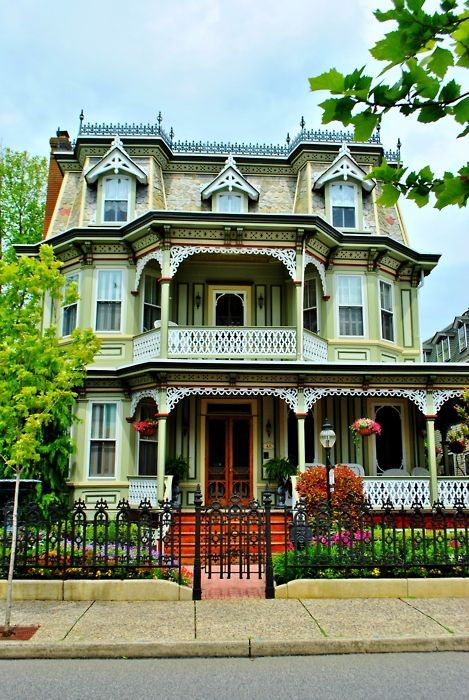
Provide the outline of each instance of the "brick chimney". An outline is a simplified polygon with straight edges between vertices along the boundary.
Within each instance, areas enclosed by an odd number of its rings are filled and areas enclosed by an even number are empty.
[[[63,175],[57,161],[57,152],[64,151],[73,151],[68,131],[57,130],[56,135],[50,139],[51,154],[50,156],[45,213],[43,233],[43,238],[46,238],[60,190],[63,178]]]

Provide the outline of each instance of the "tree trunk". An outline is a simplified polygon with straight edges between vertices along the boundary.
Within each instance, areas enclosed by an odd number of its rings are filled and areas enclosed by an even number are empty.
[[[11,545],[8,576],[6,592],[5,621],[4,625],[3,636],[9,636],[11,633],[10,626],[13,592],[13,577],[16,555],[18,523],[18,507],[19,499],[20,477],[20,472],[18,469],[16,473],[14,495],[14,501],[12,519]]]

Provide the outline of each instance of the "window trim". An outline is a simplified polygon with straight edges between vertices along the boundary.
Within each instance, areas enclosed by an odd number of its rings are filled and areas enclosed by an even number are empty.
[[[211,323],[211,327],[220,327],[224,328],[224,326],[217,326],[216,321],[216,302],[217,294],[225,294],[244,295],[244,322],[242,326],[234,326],[240,328],[250,326],[252,317],[252,290],[250,286],[244,285],[229,284],[227,285],[209,285],[208,289],[209,311],[208,317]]]
[[[317,277],[313,276],[307,276],[304,281],[303,296],[303,329],[316,334],[320,333],[320,308],[318,290],[318,281]],[[306,327],[305,322],[305,313],[311,310],[316,309],[316,330],[312,330]],[[307,307],[305,301],[306,286],[311,284],[314,284],[315,294],[315,306],[311,306]]]
[[[109,399],[91,400],[88,405],[88,440],[87,451],[88,455],[87,466],[87,479],[94,481],[96,480],[117,481],[118,464],[117,459],[121,451],[120,429],[121,421],[121,414],[122,406],[121,401]],[[113,475],[96,475],[91,473],[91,449],[93,440],[103,442],[114,442],[114,471]],[[116,408],[115,433],[114,438],[110,438],[92,437],[93,421],[93,407],[99,405],[114,405]]]
[[[436,354],[438,362],[449,362],[451,359],[451,348],[450,339],[448,335],[441,335],[436,344]]]
[[[337,320],[337,335],[341,338],[367,338],[366,307],[366,286],[364,283],[364,276],[360,274],[343,273],[336,276],[336,296],[337,302],[336,306]],[[340,309],[342,306],[347,307],[353,306],[362,309],[362,319],[363,333],[359,335],[343,334],[340,331]],[[361,305],[341,304],[340,301],[340,279],[351,278],[360,279],[361,293]]]
[[[142,286],[142,290],[141,319],[141,332],[147,332],[153,329],[154,325],[152,328],[144,329],[145,311],[145,305],[155,309],[159,309],[160,315],[160,321],[161,319],[161,286],[159,281],[160,277],[159,273],[151,271],[145,271],[143,275]],[[145,300],[145,281],[147,277],[149,277],[157,281],[159,292],[159,304],[152,304]]]
[[[113,333],[122,333],[123,321],[125,317],[124,299],[125,299],[124,291],[126,283],[125,269],[112,267],[112,268],[103,267],[98,269],[95,279],[94,309],[93,328],[96,333],[112,334]],[[115,301],[115,300],[98,299],[99,281],[99,275],[104,272],[119,272],[121,280],[120,297],[119,301],[120,307],[119,328],[110,330],[100,329],[97,328],[98,312],[98,302]]]
[[[76,301],[70,304],[65,305],[62,307],[60,328],[61,332],[61,337],[70,337],[73,332],[79,325],[79,312],[80,310],[79,305],[80,297]],[[78,270],[65,274],[64,295],[67,288],[72,282],[76,282],[78,294],[80,291],[80,274]],[[68,311],[74,306],[76,310],[75,324],[69,333],[64,333],[64,323],[67,311]]]
[[[457,327],[459,353],[461,353],[468,348],[468,340],[467,323],[462,323]],[[461,343],[461,335],[464,339]]]
[[[337,179],[327,183],[325,190],[326,196],[326,211],[329,223],[334,226],[333,222],[333,197],[332,195],[334,186],[341,185],[345,185],[353,188],[354,192],[355,225],[353,227],[341,226],[335,226],[339,230],[347,232],[361,230],[363,227],[363,208],[362,197],[363,195],[362,188],[358,186],[355,182],[350,180],[346,181],[339,179]]]
[[[383,279],[378,279],[378,291],[380,322],[380,335],[382,341],[396,344],[396,335],[395,312],[395,289],[393,284],[387,280]],[[385,285],[390,288],[391,310],[384,309],[382,305],[381,289],[381,285]],[[392,321],[392,339],[384,337],[383,326],[383,313],[389,314]]]
[[[130,174],[120,172],[117,174],[110,174],[106,173],[100,176],[98,184],[98,199],[97,204],[98,220],[101,225],[106,226],[117,227],[125,225],[135,217],[136,195],[136,182],[135,177]],[[109,221],[105,220],[104,214],[106,198],[105,197],[105,182],[112,179],[124,179],[128,180],[129,184],[127,196],[127,216],[126,220],[120,221]]]

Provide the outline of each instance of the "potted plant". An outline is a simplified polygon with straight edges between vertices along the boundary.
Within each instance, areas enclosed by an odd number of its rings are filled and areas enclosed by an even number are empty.
[[[355,445],[359,445],[360,441],[360,437],[367,436],[374,434],[381,435],[381,425],[375,421],[369,418],[364,418],[360,418],[354,421],[349,427],[352,434],[352,438]]]
[[[278,502],[280,506],[285,505],[286,494],[292,495],[292,489],[291,476],[295,475],[297,471],[297,466],[287,458],[273,457],[263,464],[267,478],[269,482],[277,482]]]
[[[158,427],[158,422],[149,418],[148,420],[144,420],[138,421],[132,423],[132,427],[143,437],[150,437],[155,435],[157,431]]]
[[[454,428],[447,432],[447,442],[449,450],[454,454],[459,454],[463,453],[466,448],[466,440],[464,434],[460,428]]]
[[[173,475],[172,488],[172,494],[171,499],[173,503],[179,503],[179,482],[187,476],[189,471],[189,464],[182,454],[181,455],[168,459],[165,464],[165,475]]]

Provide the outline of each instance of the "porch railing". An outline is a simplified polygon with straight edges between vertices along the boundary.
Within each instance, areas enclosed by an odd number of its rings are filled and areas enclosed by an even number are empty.
[[[128,479],[129,487],[128,500],[130,505],[134,507],[139,507],[142,502],[148,501],[153,509],[158,506],[157,491],[157,477],[131,476]],[[173,475],[166,475],[164,481],[163,501],[171,501],[172,495],[172,487]]]
[[[430,477],[364,477],[364,491],[372,507],[379,507],[388,499],[397,505],[409,508],[416,502],[421,503],[424,508],[429,508],[433,505],[430,493]],[[469,478],[438,478],[438,499],[447,507],[451,507],[457,500],[469,505]]]
[[[295,360],[297,356],[296,329],[291,327],[245,327],[227,328],[177,327],[171,326],[169,330],[168,345],[168,356],[185,358],[194,357],[208,357],[213,359],[239,357],[254,360],[276,358],[288,360]],[[133,357],[134,361],[142,361],[160,356],[160,329],[154,329],[134,338]],[[321,362],[327,362],[327,341],[305,330],[304,341],[304,353],[305,359]]]

